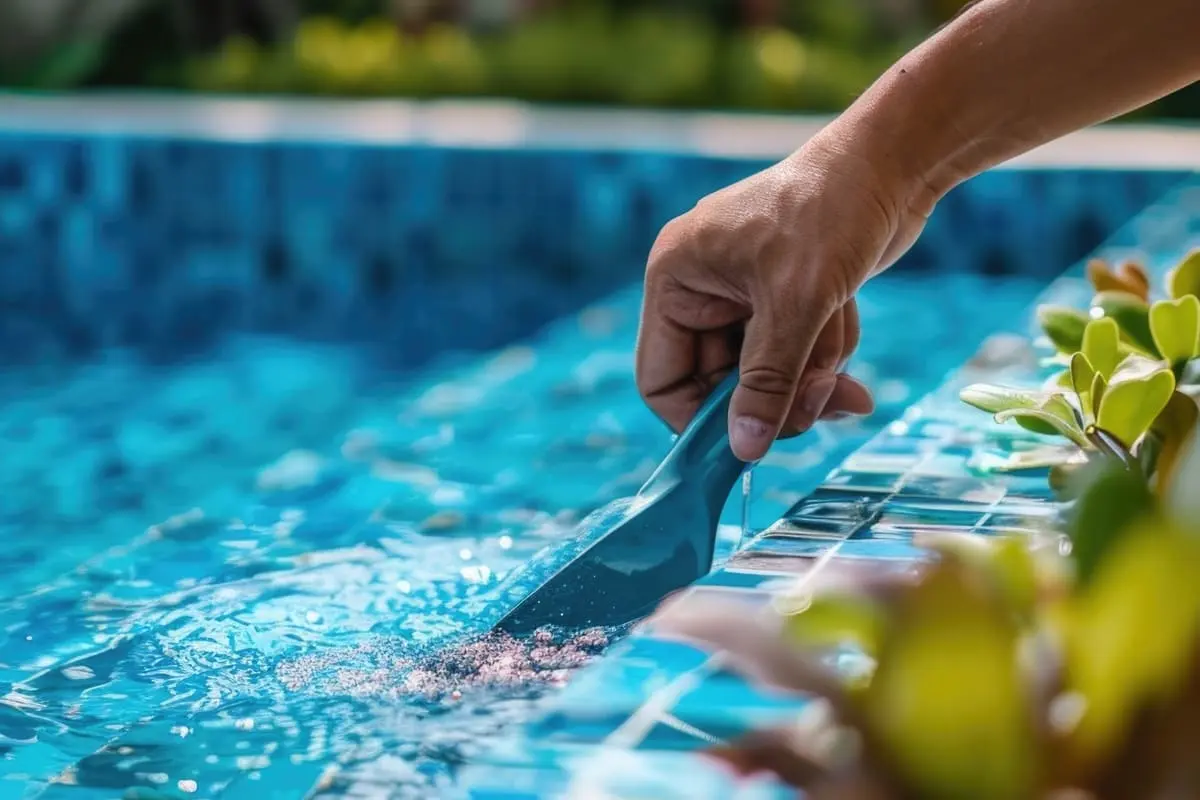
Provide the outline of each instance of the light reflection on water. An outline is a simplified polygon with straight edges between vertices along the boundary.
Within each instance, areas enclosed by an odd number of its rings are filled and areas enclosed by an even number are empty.
[[[639,297],[631,291],[555,327],[533,343],[398,382],[361,354],[330,347],[245,339],[199,363],[154,368],[115,353],[96,363],[0,373],[0,528],[6,543],[0,561],[0,798],[27,781],[86,786],[115,797],[130,789],[200,797],[273,789],[282,797],[380,792],[392,796],[445,796],[457,768],[491,738],[528,719],[542,699],[618,632],[593,631],[524,641],[482,638],[503,580],[545,546],[563,541],[590,511],[637,490],[668,445],[669,436],[640,403],[629,373]],[[908,394],[932,386],[1007,309],[1023,303],[1033,287],[989,288],[989,314],[967,306],[913,324],[908,309],[986,290],[972,278],[950,287],[945,279],[881,283],[863,299],[864,345],[857,364],[869,380],[901,381]],[[755,478],[755,497],[808,487],[896,410],[894,405],[870,422],[845,422],[783,447],[779,458],[804,465],[783,485]],[[920,342],[954,341],[935,361]],[[739,495],[725,522],[741,520]]]

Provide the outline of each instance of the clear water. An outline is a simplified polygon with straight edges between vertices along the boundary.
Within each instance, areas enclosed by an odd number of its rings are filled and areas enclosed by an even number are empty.
[[[448,358],[422,374],[392,375],[366,352],[276,340],[234,339],[202,362],[163,366],[115,351],[92,363],[11,368],[0,374],[0,523],[5,544],[0,560],[0,797],[301,796],[446,796],[459,766],[491,738],[529,718],[540,699],[603,649],[613,632],[588,631],[523,641],[475,637],[498,582],[547,543],[564,541],[586,513],[636,490],[669,444],[668,434],[640,403],[630,375],[639,295],[632,289],[551,327],[535,340],[485,357]],[[895,276],[872,283],[861,298],[864,338],[855,368],[878,392],[882,410],[871,420],[838,423],[781,446],[755,483],[750,522],[760,527],[912,399],[935,383],[1032,297],[1036,285],[966,277],[927,279]],[[724,553],[737,541],[743,502],[735,496],[727,512]]]

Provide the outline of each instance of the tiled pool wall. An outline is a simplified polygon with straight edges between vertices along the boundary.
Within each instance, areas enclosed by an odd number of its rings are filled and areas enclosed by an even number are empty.
[[[416,365],[445,350],[488,350],[512,341],[608,292],[637,280],[658,229],[705,194],[768,165],[768,161],[626,148],[600,151],[508,146],[497,148],[259,141],[3,130],[0,125],[0,340],[0,357],[23,360],[81,356],[102,346],[135,345],[163,358],[181,355],[229,331],[271,332],[318,339],[351,339],[375,345],[398,365]],[[1028,169],[991,172],[955,190],[934,213],[927,232],[896,269],[1052,276],[1097,246],[1115,227],[1186,176],[1181,170]]]
[[[957,400],[965,384],[982,380],[1034,387],[1047,377],[1032,345],[1038,331],[1030,312],[1026,345],[999,355],[988,348],[843,463],[819,487],[741,549],[728,562],[680,596],[676,607],[701,610],[714,601],[743,607],[748,615],[767,612],[774,599],[824,580],[914,570],[927,555],[912,542],[920,532],[1051,535],[1058,507],[1051,497],[1045,472],[1000,473],[990,469],[1013,453],[1045,445],[1045,439],[1002,425]],[[766,779],[741,781],[696,754],[756,728],[800,719],[808,703],[805,698],[783,694],[747,680],[728,668],[728,657],[656,631],[653,618],[576,679],[525,734],[495,748],[484,765],[474,767],[469,774],[470,797],[480,800],[575,797],[672,799],[795,797],[794,793]],[[1093,252],[1098,258],[1142,258],[1157,280],[1188,251],[1200,246],[1200,180],[1193,179],[1144,210]],[[1079,263],[1049,285],[1038,300],[1082,307],[1093,294]],[[853,671],[856,659],[849,657],[842,667]]]

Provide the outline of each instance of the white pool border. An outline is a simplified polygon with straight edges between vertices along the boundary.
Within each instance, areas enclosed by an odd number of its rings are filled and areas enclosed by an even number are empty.
[[[163,137],[249,143],[272,141],[341,143],[371,145],[422,145],[467,148],[542,148],[572,150],[661,151],[724,158],[771,159],[783,157],[827,123],[828,117],[588,108],[552,108],[505,101],[322,100],[111,93],[68,95],[32,95],[0,93],[0,134],[32,134]],[[1018,167],[1096,168],[1200,171],[1200,126],[1137,124],[1112,124],[1075,133],[1009,162]]]

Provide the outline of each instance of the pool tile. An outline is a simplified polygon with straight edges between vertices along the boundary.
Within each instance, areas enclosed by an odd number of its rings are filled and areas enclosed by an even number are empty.
[[[879,472],[849,471],[839,470],[830,475],[822,484],[822,488],[827,489],[844,491],[891,492],[898,488],[903,481],[904,475],[891,472]]]
[[[695,586],[711,589],[736,590],[750,590],[770,593],[789,577],[798,574],[787,567],[799,570],[805,569],[806,565],[801,559],[790,565],[783,560],[776,560],[770,564],[755,563],[728,565],[723,569],[701,579]]]
[[[786,536],[780,535],[772,530],[755,538],[730,560],[731,565],[743,563],[749,559],[768,557],[793,558],[797,557],[810,558],[818,557],[836,547],[845,538],[840,536],[836,539],[799,536]]]
[[[891,494],[888,491],[847,491],[832,489],[818,489],[791,508],[785,516],[788,520],[827,519],[848,522],[860,522],[871,518]]]
[[[778,538],[793,537],[803,539],[823,538],[830,539],[841,539],[850,535],[863,524],[865,520],[851,519],[833,519],[825,517],[801,516],[783,517],[768,528],[767,532]]]
[[[702,683],[681,697],[669,711],[675,719],[723,741],[735,738],[757,727],[784,723],[794,719],[809,702],[808,698],[760,686],[733,672],[718,671],[707,676]]]
[[[643,630],[614,647],[596,665],[580,674],[555,698],[540,725],[545,722],[552,730],[572,734],[572,729],[581,738],[602,739],[657,692],[681,675],[700,666],[708,660],[709,654],[684,643],[656,638],[648,634],[652,624],[651,620]]]

